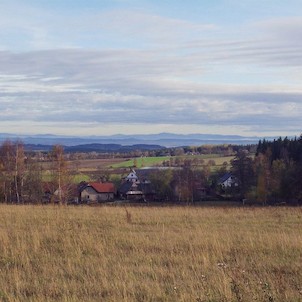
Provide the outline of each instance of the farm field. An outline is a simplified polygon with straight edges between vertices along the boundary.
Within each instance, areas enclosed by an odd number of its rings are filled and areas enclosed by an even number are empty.
[[[112,168],[133,167],[135,163],[138,168],[152,166],[161,165],[164,161],[168,161],[172,157],[166,156],[162,157],[144,157],[133,159],[129,159],[125,161],[121,162],[112,165],[111,164]],[[179,158],[183,160],[189,159],[192,160],[197,159],[201,160],[200,159],[204,160],[204,161],[203,165],[207,165],[209,161],[210,161],[214,160],[216,165],[220,166],[225,162],[230,163],[230,162],[234,157],[235,156],[230,156],[208,155],[189,155],[187,156],[176,156],[172,158],[174,159]]]
[[[120,163],[125,161],[125,159],[121,158],[106,158],[104,159],[83,159],[79,160],[67,161],[68,168],[71,170],[76,170],[81,172],[90,171],[94,171],[99,169],[110,168],[112,165]],[[44,162],[43,164],[43,168],[45,169],[49,169],[50,167],[50,162]]]
[[[21,206],[1,204],[0,209],[0,301],[199,301],[302,301],[302,208],[185,207],[108,207]]]
[[[139,168],[156,166],[160,166],[165,161],[169,161],[170,157],[168,156],[164,156],[160,157],[146,157],[130,158],[126,159],[122,158],[94,159],[87,159],[72,161],[68,161],[67,164],[69,170],[72,171],[73,177],[73,182],[78,183],[82,181],[86,181],[95,180],[95,175],[104,173],[106,171],[113,175],[120,175],[126,173],[130,170],[124,170],[135,166]],[[185,156],[173,157],[173,161],[177,158],[181,158],[183,160],[189,159],[192,160],[196,159],[203,160],[203,163],[198,165],[200,167],[207,165],[210,161],[214,161],[215,165],[211,167],[211,171],[214,171],[222,166],[224,162],[227,162],[230,167],[230,162],[235,156],[221,156],[213,154],[209,155],[206,155],[189,155]],[[43,181],[51,181],[50,162],[45,162],[42,164],[43,170]]]
[[[73,178],[73,183],[78,183],[82,181],[88,181],[95,179],[91,176],[97,172],[102,172],[102,171],[111,169],[111,165],[119,163],[126,161],[122,158],[109,158],[107,159],[89,159],[73,161],[67,161],[67,165],[68,169],[72,172]],[[43,181],[51,181],[51,171],[50,173],[51,163],[49,162],[42,162],[43,174]]]
[[[67,161],[68,167],[71,170],[76,170],[80,172],[93,171],[105,169],[110,169],[127,168],[132,167],[136,164],[137,168],[160,165],[165,161],[169,161],[170,156],[162,156],[160,157],[149,157],[127,158],[129,159],[121,158],[93,159],[87,159],[72,161]],[[204,160],[203,165],[207,165],[209,161],[214,160],[217,166],[221,166],[225,162],[229,163],[235,156],[221,156],[211,154],[213,155],[191,155],[185,156],[173,157],[173,159],[179,158],[183,160],[190,159],[188,160],[200,159]],[[43,162],[42,166],[44,170],[50,169],[50,162]]]
[[[161,156],[163,157],[143,157],[128,159],[122,162],[118,163],[112,165],[112,168],[122,168],[133,167],[135,164],[137,168],[140,168],[146,166],[151,166],[160,165],[165,161],[169,160],[170,157],[166,156]]]

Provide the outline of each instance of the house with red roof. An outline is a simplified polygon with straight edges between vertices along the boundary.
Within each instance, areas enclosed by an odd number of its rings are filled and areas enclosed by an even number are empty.
[[[110,182],[88,182],[90,183],[86,183],[80,187],[80,202],[87,203],[99,203],[104,202],[113,201],[116,193],[116,189],[114,184]]]

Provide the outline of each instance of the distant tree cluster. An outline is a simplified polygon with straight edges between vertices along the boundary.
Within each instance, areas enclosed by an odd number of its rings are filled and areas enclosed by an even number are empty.
[[[276,204],[284,202],[288,204],[302,204],[302,135],[300,138],[288,139],[287,137],[283,139],[281,138],[271,141],[263,140],[259,141],[254,159],[246,149],[239,149],[235,157],[231,162],[231,173],[235,176],[238,183],[236,190],[232,190],[233,197],[243,199],[252,200],[264,204]]]
[[[267,141],[265,140],[259,141],[255,161],[255,170],[257,178],[257,195],[266,201],[283,201],[295,203],[302,203],[302,134],[299,138],[289,139],[287,137],[283,139],[282,138],[272,141]]]
[[[24,185],[25,175],[25,166],[24,157],[25,159],[23,144],[19,142],[13,143],[9,141],[5,141],[2,145],[0,149],[0,167],[1,175],[0,173],[1,189],[1,193],[3,200],[7,202],[14,200],[19,203],[22,199]]]
[[[207,168],[200,170],[188,165],[178,169],[173,169],[161,170],[154,172],[150,175],[150,179],[152,184],[154,188],[157,193],[157,197],[159,201],[171,201],[191,203],[197,200],[201,200],[204,196],[206,191],[209,187],[209,172]]]
[[[16,142],[6,141],[0,146],[0,200],[9,203],[25,203],[23,202],[39,203],[44,199],[45,192],[49,191],[53,192],[56,191],[57,202],[61,203],[65,201],[66,197],[62,195],[62,188],[67,186],[69,184],[68,173],[62,147],[58,145],[53,146],[52,150],[47,155],[50,165],[48,170],[49,174],[47,180],[43,179],[42,168],[41,162],[39,158],[34,158],[25,154],[23,143],[19,141]]]

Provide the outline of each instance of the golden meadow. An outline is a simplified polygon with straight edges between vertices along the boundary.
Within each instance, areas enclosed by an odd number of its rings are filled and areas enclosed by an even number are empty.
[[[0,301],[197,301],[302,301],[302,208],[176,207],[114,207],[106,206],[96,207],[34,206],[0,205]]]

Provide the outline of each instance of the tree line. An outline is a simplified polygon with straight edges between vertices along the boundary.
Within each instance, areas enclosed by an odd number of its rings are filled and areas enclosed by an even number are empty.
[[[205,163],[193,157],[171,157],[170,161],[162,164],[166,169],[158,169],[148,175],[159,201],[172,201],[191,202],[211,198],[215,199],[226,198],[233,200],[251,200],[263,204],[274,204],[284,202],[289,203],[302,204],[302,135],[298,138],[280,138],[272,141],[260,140],[257,146],[227,146],[214,148],[228,153],[232,151],[237,153],[229,166],[227,162],[217,168],[214,161]],[[63,203],[68,200],[68,192],[72,190],[72,177],[67,166],[66,156],[62,146],[56,145],[47,154],[47,176],[43,170],[41,161],[25,153],[23,144],[19,141],[15,142],[7,141],[0,146],[0,200],[9,203],[21,203],[25,202],[38,203],[42,201],[46,191],[56,194],[49,197],[49,201]],[[219,186],[219,179],[229,171],[236,179],[234,186],[223,188]],[[194,150],[190,147],[184,151]],[[212,148],[204,147],[208,150]]]
[[[56,197],[58,202],[62,203],[64,198],[62,187],[69,183],[69,176],[62,146],[57,145],[53,146],[52,150],[48,153],[49,169],[48,181],[43,180],[42,167],[41,162],[33,159],[29,156],[26,156],[23,143],[19,141],[16,142],[6,141],[2,143],[0,150],[0,200],[1,200],[7,203],[21,203],[26,202],[37,203],[41,202],[46,191],[57,191]]]
[[[270,141],[263,140],[259,141],[255,161],[255,169],[257,184],[257,195],[266,202],[274,202],[283,201],[295,203],[302,203],[302,134],[299,138],[289,139],[286,136],[284,139],[280,138],[276,140]]]
[[[157,172],[152,175],[152,180],[156,187],[159,196],[163,199],[188,201],[200,200],[202,194],[206,193],[205,199],[213,197],[242,201],[243,200],[255,203],[264,204],[276,204],[284,202],[288,204],[302,204],[302,135],[298,138],[280,138],[272,141],[260,140],[258,145],[245,148],[248,146],[236,146],[236,154],[234,158],[231,162],[231,167],[224,165],[219,169],[212,171],[210,165],[206,165],[201,169],[195,166],[193,161],[184,161],[182,165],[182,169],[176,170],[169,170]],[[235,178],[234,184],[229,187],[221,187],[219,184],[219,179],[228,172]],[[253,154],[251,150],[257,151]]]

